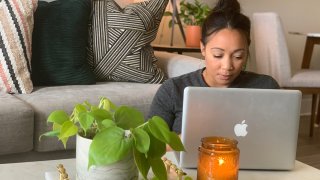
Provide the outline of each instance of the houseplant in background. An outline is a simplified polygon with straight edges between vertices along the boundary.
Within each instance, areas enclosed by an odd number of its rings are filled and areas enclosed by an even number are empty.
[[[211,8],[206,4],[200,2],[200,0],[194,0],[194,2],[186,2],[185,0],[181,0],[183,1],[180,1],[180,11],[179,16],[186,27],[185,26],[186,32],[186,46],[193,47],[199,47],[200,45],[201,31],[201,27],[205,19],[209,14],[211,12]],[[167,16],[172,16],[172,12],[168,11],[166,11],[164,15]],[[169,27],[171,27],[172,23],[172,19],[169,22]]]
[[[53,111],[48,117],[48,122],[52,123],[52,131],[47,132],[42,136],[58,137],[65,147],[68,140],[71,136],[77,136],[77,147],[76,152],[77,179],[95,179],[103,177],[103,179],[138,179],[138,169],[142,175],[146,180],[150,167],[157,179],[167,179],[167,175],[165,166],[161,158],[166,152],[166,144],[176,151],[183,151],[184,147],[176,133],[170,131],[166,123],[162,118],[155,116],[145,122],[142,113],[134,108],[126,106],[117,106],[106,98],[101,98],[98,105],[93,105],[87,102],[80,104],[76,104],[71,115],[68,115],[65,111],[59,110]]]

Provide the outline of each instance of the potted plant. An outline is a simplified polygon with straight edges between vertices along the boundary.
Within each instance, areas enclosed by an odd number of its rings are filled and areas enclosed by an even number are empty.
[[[176,133],[170,131],[166,123],[162,118],[155,116],[145,122],[143,114],[139,111],[132,107],[124,106],[117,106],[106,98],[101,98],[99,104],[96,106],[86,102],[80,104],[76,104],[71,115],[62,110],[53,111],[48,117],[47,122],[52,123],[52,130],[41,136],[57,137],[62,142],[65,148],[68,140],[71,136],[77,135],[77,158],[77,179],[95,179],[88,176],[101,176],[93,172],[103,171],[103,175],[106,175],[105,179],[124,179],[123,174],[128,179],[134,179],[138,177],[138,170],[146,180],[150,167],[157,179],[167,179],[167,175],[165,166],[161,158],[166,152],[166,143],[174,150],[179,151],[183,151],[184,147]],[[128,172],[119,172],[119,166],[125,166]],[[79,147],[84,144],[89,147]],[[108,168],[102,170],[94,168]],[[109,170],[115,168],[118,170]],[[108,173],[114,174],[109,176]]]
[[[180,11],[179,16],[182,20],[182,21],[186,26],[186,46],[197,47],[201,46],[200,45],[201,31],[201,27],[205,19],[209,14],[211,10],[211,8],[206,4],[200,2],[200,0],[195,0],[193,3],[192,3],[184,0],[180,1]],[[172,16],[172,12],[168,11],[166,11],[164,15],[167,16]],[[171,27],[172,23],[172,19],[169,22],[169,27]]]

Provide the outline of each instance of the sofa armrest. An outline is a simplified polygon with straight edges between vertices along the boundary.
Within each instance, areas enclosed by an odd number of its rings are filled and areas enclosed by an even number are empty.
[[[162,69],[169,79],[170,78],[175,77],[184,74],[194,71],[203,67],[204,67],[204,63],[200,62],[203,60],[196,58],[192,57],[178,54],[165,52],[155,51],[155,55],[158,59],[157,63],[158,67]]]

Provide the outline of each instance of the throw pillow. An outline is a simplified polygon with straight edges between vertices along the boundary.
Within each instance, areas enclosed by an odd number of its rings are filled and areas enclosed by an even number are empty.
[[[150,43],[155,39],[160,22],[167,4],[169,0],[147,0],[143,2],[131,4],[122,9],[114,0],[93,0],[93,11],[92,22],[90,26],[91,29],[89,54],[89,62],[98,80],[103,81],[107,80],[112,81],[125,81],[147,83],[161,83],[164,79],[164,73],[155,65],[156,59]]]
[[[91,0],[57,0],[51,2],[39,1],[38,7],[35,13],[33,40],[32,75],[32,80],[35,85],[64,85],[87,84],[91,84],[95,83],[95,78],[88,64],[87,59],[88,24],[91,11]]]
[[[37,0],[0,0],[0,91],[10,93],[32,93],[33,85],[30,77],[31,65],[31,46],[33,26],[33,14],[36,9],[37,5]]]

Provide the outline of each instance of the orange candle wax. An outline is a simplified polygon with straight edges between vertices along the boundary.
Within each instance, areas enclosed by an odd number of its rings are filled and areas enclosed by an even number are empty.
[[[231,139],[220,137],[206,137],[201,139],[202,143],[199,149],[199,154],[198,169],[197,180],[210,180],[212,179],[217,180],[238,180],[239,158],[239,150],[237,147],[237,141]]]

